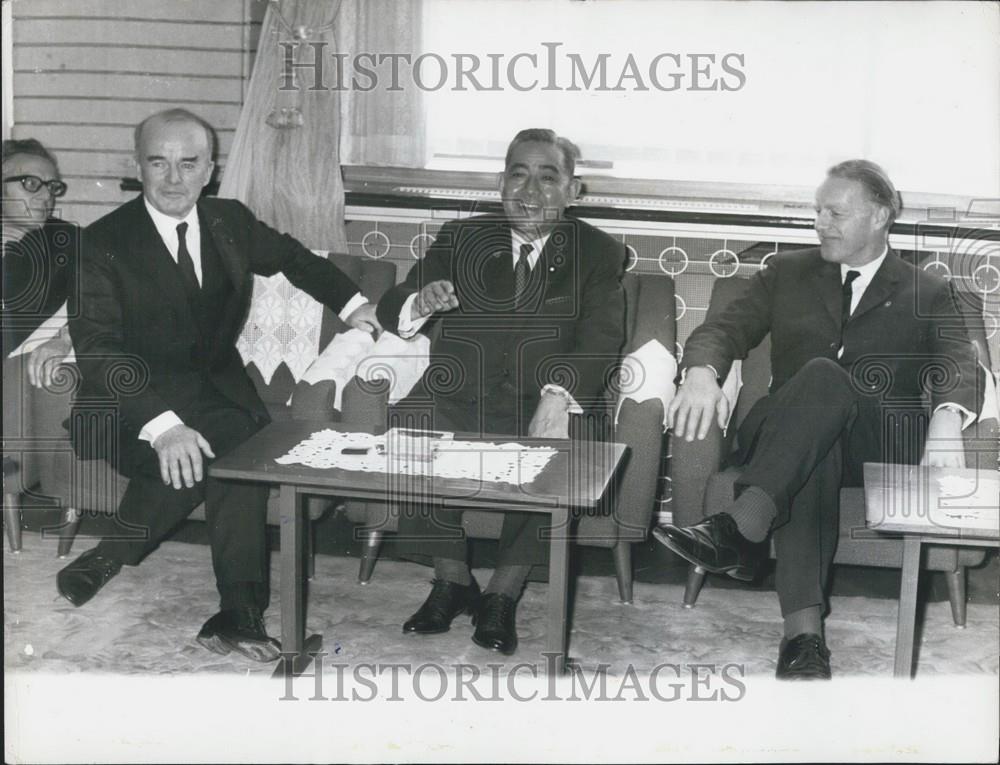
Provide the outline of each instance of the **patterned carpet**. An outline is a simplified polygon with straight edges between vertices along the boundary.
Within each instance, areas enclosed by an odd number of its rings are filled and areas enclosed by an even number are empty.
[[[19,555],[4,554],[4,648],[6,669],[21,672],[70,673],[107,672],[128,675],[210,673],[267,674],[272,668],[210,653],[193,640],[203,621],[215,611],[216,601],[208,547],[168,541],[139,567],[127,568],[90,603],[77,610],[55,592],[55,574],[64,563],[55,559],[53,542],[28,533]],[[630,663],[639,672],[663,663],[743,664],[747,675],[773,676],[780,631],[778,606],[773,593],[706,587],[695,609],[682,609],[680,586],[637,583],[633,606],[617,603],[615,583],[611,577],[580,577],[576,584],[569,653],[585,670],[608,664],[612,672],[624,672]],[[342,662],[460,662],[483,666],[504,659],[471,644],[471,625],[460,617],[448,634],[430,637],[401,635],[400,625],[422,600],[428,590],[429,568],[390,560],[380,561],[368,587],[356,584],[356,559],[320,555],[309,595],[308,631],[325,635],[324,649]],[[954,628],[946,601],[927,604],[918,654],[917,676],[999,674],[1000,614],[996,606],[970,604],[966,630]],[[835,676],[891,677],[895,636],[896,602],[858,597],[834,598],[826,632]],[[529,584],[517,610],[520,648],[506,663],[535,662],[541,667],[545,640],[545,584]],[[266,616],[269,632],[279,635],[276,554],[272,605]],[[481,570],[476,577],[484,584],[490,572]]]

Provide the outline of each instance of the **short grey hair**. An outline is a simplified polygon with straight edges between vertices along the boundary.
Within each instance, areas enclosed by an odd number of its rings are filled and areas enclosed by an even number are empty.
[[[569,139],[559,136],[552,129],[538,128],[528,128],[520,131],[509,144],[505,158],[505,167],[509,166],[514,148],[523,143],[534,142],[552,145],[559,149],[563,158],[563,165],[570,177],[574,177],[576,161],[582,156],[579,148]]]
[[[865,190],[872,202],[887,209],[890,213],[886,228],[889,228],[902,211],[902,199],[884,169],[877,164],[868,160],[860,159],[852,159],[840,163],[830,168],[827,174],[829,178],[839,178],[860,183]]]

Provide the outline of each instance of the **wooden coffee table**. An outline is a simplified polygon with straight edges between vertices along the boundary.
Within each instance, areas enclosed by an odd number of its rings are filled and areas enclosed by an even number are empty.
[[[286,675],[291,658],[291,673],[300,674],[323,644],[320,634],[305,640],[304,537],[305,526],[303,500],[307,495],[330,495],[361,500],[393,502],[401,483],[388,474],[337,469],[317,469],[299,465],[281,465],[274,461],[313,433],[327,428],[347,432],[352,429],[327,422],[290,421],[271,423],[231,453],[212,464],[209,473],[217,479],[254,481],[280,486],[280,591],[282,659],[274,675]],[[551,516],[546,666],[566,671],[568,558],[570,515],[572,509],[593,509],[598,505],[627,448],[619,443],[574,440],[516,439],[524,444],[555,447],[558,451],[532,483],[520,486],[466,479],[407,477],[405,485],[424,498],[460,501],[461,505],[470,509],[502,512],[510,510],[543,513]],[[511,436],[482,437],[456,433],[455,440],[482,441],[512,441]]]
[[[1000,546],[1000,476],[995,470],[941,468],[894,464],[864,463],[866,523],[870,529],[902,535],[903,554],[894,667],[894,677],[910,677],[913,669],[917,591],[922,544],[987,547]]]

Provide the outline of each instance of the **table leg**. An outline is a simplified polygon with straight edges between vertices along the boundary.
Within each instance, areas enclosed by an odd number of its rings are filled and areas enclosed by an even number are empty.
[[[894,677],[911,677],[914,650],[917,592],[921,552],[921,538],[908,536],[903,538],[903,554],[895,652]]]
[[[295,485],[283,484],[280,488],[280,585],[282,657],[274,671],[274,677],[285,677],[289,672],[294,675],[301,674],[313,659],[310,654],[319,651],[322,645],[322,637],[316,634],[305,640],[304,587],[304,515],[303,500]]]
[[[566,672],[568,567],[569,549],[569,535],[568,510],[561,508],[551,513],[552,533],[550,544],[549,577],[547,632],[547,667],[554,668],[555,674],[560,675]]]

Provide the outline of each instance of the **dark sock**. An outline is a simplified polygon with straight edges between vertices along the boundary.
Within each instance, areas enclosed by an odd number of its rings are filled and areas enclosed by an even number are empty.
[[[531,569],[531,565],[510,565],[497,567],[486,588],[484,593],[494,593],[506,595],[515,601],[519,598],[528,575]]]
[[[777,514],[777,509],[773,500],[763,489],[751,485],[744,488],[732,505],[726,512],[733,518],[741,534],[748,540],[752,542],[760,542],[764,541]]]
[[[433,560],[436,578],[455,583],[464,586],[468,586],[472,582],[471,573],[469,567],[464,561],[446,558],[435,558]]]
[[[789,640],[799,635],[809,633],[823,636],[822,625],[822,614],[821,607],[817,605],[804,608],[787,614],[784,618],[784,637]]]
[[[262,584],[258,582],[237,582],[223,586],[221,595],[220,610],[238,610],[246,608],[254,608],[263,610],[262,601]]]

